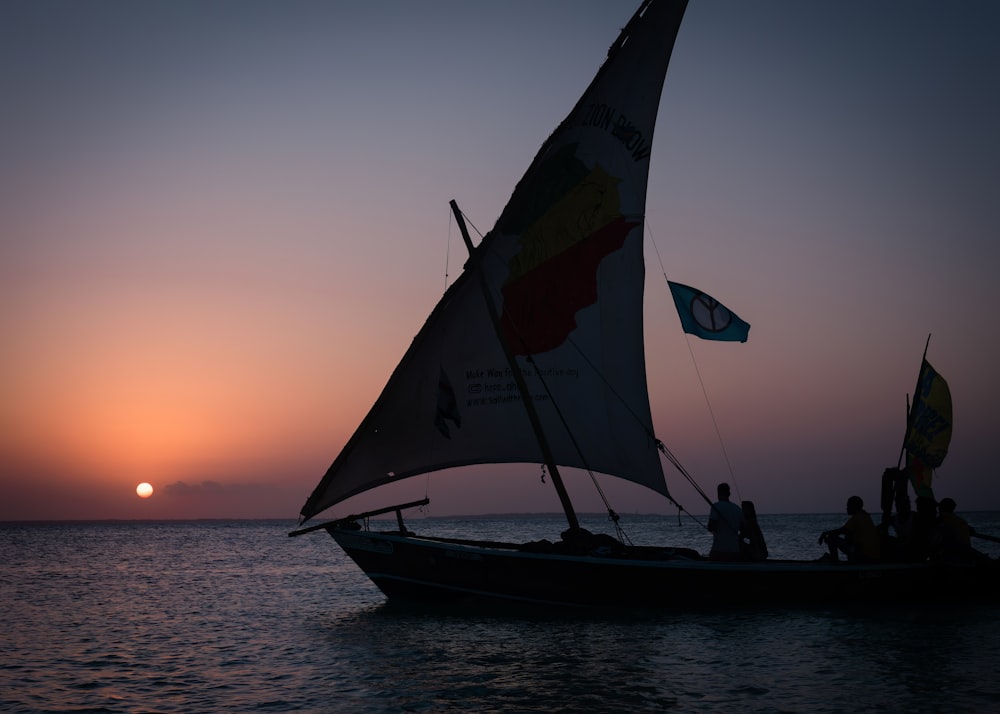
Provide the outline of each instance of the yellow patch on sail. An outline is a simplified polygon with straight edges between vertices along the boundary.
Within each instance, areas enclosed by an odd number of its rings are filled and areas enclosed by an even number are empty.
[[[511,261],[508,282],[515,280],[556,256],[610,223],[621,215],[620,203],[617,188],[620,179],[610,175],[599,166],[595,166],[585,178],[564,196],[553,204],[535,223],[525,230],[521,237],[521,250]]]

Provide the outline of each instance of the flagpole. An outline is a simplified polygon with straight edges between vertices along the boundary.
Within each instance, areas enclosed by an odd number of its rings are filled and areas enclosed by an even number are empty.
[[[913,404],[911,405],[908,398],[907,411],[906,428],[902,442],[897,464],[898,469],[902,467],[903,460],[906,448],[906,442],[911,430],[913,415],[913,408],[916,404],[918,399],[918,395],[926,363],[926,355],[928,351],[931,334],[929,333],[925,345],[918,374],[914,396]]]

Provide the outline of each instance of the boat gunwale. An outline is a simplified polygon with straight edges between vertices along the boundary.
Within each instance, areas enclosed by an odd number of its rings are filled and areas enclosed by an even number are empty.
[[[495,541],[475,540],[419,535],[411,532],[359,530],[341,528],[331,524],[326,529],[342,547],[346,547],[338,541],[335,533],[350,536],[372,537],[389,542],[404,543],[443,550],[458,550],[468,553],[491,551],[498,557],[522,558],[649,568],[690,569],[713,571],[779,572],[807,571],[811,572],[868,573],[892,571],[932,570],[939,567],[955,568],[974,567],[955,564],[939,564],[928,562],[897,562],[851,563],[843,561],[780,559],[757,561],[729,561],[697,560],[686,558],[639,558],[617,557],[612,554],[582,554],[530,551],[523,550],[524,544]],[[671,547],[649,546],[623,546],[623,548],[640,548],[652,550],[671,550]]]

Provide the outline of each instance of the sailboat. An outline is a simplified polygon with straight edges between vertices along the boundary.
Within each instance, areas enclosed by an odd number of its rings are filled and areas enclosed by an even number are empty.
[[[511,602],[594,607],[660,607],[686,603],[809,602],[928,596],[957,592],[956,577],[978,587],[985,569],[949,567],[946,587],[940,565],[907,562],[858,564],[768,560],[759,549],[756,560],[716,563],[687,548],[632,545],[612,535],[592,533],[582,528],[559,468],[574,468],[624,479],[671,500],[661,461],[671,456],[654,431],[647,389],[643,333],[643,226],[653,130],[668,65],[687,0],[645,0],[611,46],[605,61],[571,112],[542,145],[492,230],[475,246],[456,202],[450,203],[470,256],[463,273],[446,291],[407,350],[377,400],[306,501],[296,535],[325,530],[390,600]],[[428,503],[425,498],[307,526],[305,521],[357,494],[422,474],[474,464],[542,464],[565,514],[567,526],[558,539],[521,543],[421,536],[407,529],[402,512]],[[371,530],[375,517],[396,513],[395,530]]]

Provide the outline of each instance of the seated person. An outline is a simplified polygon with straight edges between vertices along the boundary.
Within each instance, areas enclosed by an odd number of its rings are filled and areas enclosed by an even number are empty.
[[[863,508],[863,500],[858,496],[851,496],[847,502],[846,509],[850,517],[842,527],[824,532],[819,537],[819,543],[828,543],[829,554],[823,558],[839,562],[838,551],[843,552],[849,562],[858,563],[878,561],[880,557],[880,541],[878,532],[870,516]]]
[[[972,548],[970,536],[975,534],[975,530],[962,518],[955,513],[956,503],[952,498],[943,498],[938,505],[940,517],[933,541],[934,546],[932,555],[953,561],[975,560],[988,557]]]

